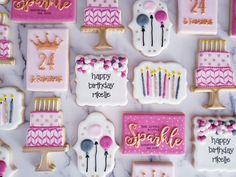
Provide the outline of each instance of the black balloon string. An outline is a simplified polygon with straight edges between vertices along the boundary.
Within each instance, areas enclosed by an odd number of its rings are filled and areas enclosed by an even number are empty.
[[[162,30],[162,42],[161,47],[165,46],[164,45],[164,24],[162,22],[161,26]]]
[[[88,153],[86,153],[86,172],[88,172],[88,163],[89,157]]]
[[[150,16],[151,22],[151,46],[153,46],[153,15]]]
[[[95,172],[97,172],[97,148],[98,142],[96,140],[95,145]]]
[[[106,172],[107,168],[107,160],[108,152],[106,150],[104,154],[105,156],[105,165],[104,172]]]
[[[145,46],[145,28],[146,27],[142,26],[142,34],[143,46]]]

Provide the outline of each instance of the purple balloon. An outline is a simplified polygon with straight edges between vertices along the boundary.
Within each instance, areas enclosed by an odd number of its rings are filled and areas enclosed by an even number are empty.
[[[112,139],[110,138],[112,137],[107,136],[103,136],[100,141],[100,144],[103,149],[107,151],[111,146],[113,143]]]
[[[158,22],[162,23],[166,21],[167,19],[167,13],[165,11],[161,10],[159,12],[158,10],[155,14],[155,18]]]

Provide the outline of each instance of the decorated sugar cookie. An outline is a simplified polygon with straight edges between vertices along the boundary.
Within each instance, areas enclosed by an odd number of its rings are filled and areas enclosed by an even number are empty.
[[[165,162],[143,162],[139,161],[141,162],[134,162],[133,164],[132,177],[174,177],[174,168],[172,164],[173,163]]]
[[[143,62],[137,66],[134,71],[134,79],[133,84],[134,88],[133,93],[134,97],[139,100],[140,103],[145,104],[157,103],[161,104],[163,103],[174,104],[178,104],[186,97],[187,93],[187,85],[186,70],[180,65],[176,63],[159,63],[147,62]]]
[[[194,135],[194,152],[193,163],[195,167],[199,170],[206,171],[236,171],[236,119],[233,117],[218,118],[214,117],[204,117],[198,116],[193,119]]]
[[[231,24],[230,29],[230,33],[231,37],[236,37],[236,0],[231,0],[231,9],[230,22]]]
[[[178,0],[178,30],[180,33],[187,34],[212,35],[213,35],[217,34],[218,12],[218,0]]]
[[[26,76],[26,80],[27,90],[32,91],[66,91],[68,88],[68,81],[69,63],[68,59],[69,51],[68,35],[69,31],[65,28],[52,28],[48,29],[28,29],[27,50],[27,57]]]
[[[0,89],[0,130],[10,130],[15,129],[24,122],[24,117],[23,119],[24,111],[24,95],[21,91],[16,88],[12,87],[3,87],[1,88]]]
[[[172,25],[169,18],[168,14],[168,10],[166,4],[159,0],[138,0],[134,3],[133,10],[133,19],[129,27],[131,28],[133,35],[133,41],[134,47],[144,55],[150,57],[156,56],[162,52],[168,46],[170,38],[170,32]]]
[[[11,17],[12,20],[16,22],[23,23],[56,23],[71,22],[75,22],[76,20],[76,0],[56,0],[58,1],[52,0],[21,0],[12,0]]]
[[[60,98],[36,98],[34,101],[34,111],[30,115],[30,127],[27,132],[26,145],[23,150],[26,152],[36,152],[41,153],[42,156],[40,164],[36,169],[36,171],[51,171],[55,169],[55,165],[50,163],[48,159],[47,154],[51,152],[59,152],[68,151],[69,147],[65,140],[65,129],[63,125],[63,114],[60,107],[61,106],[61,102]]]
[[[0,142],[0,176],[5,177],[12,177],[15,173],[17,170],[16,166],[13,164],[12,159],[12,151],[9,145],[5,144],[1,139]]]
[[[127,102],[127,81],[128,67],[127,69],[128,60],[126,57],[118,56],[77,56],[76,59],[76,67],[75,67],[77,87],[76,86],[77,99],[77,103],[81,106],[87,105],[92,106],[108,106],[125,105]]]
[[[211,109],[224,109],[224,106],[220,103],[219,98],[219,91],[236,91],[236,87],[235,86],[233,70],[230,63],[231,58],[231,54],[226,50],[226,41],[222,40],[200,40],[200,50],[198,54],[198,59],[197,68],[195,71],[195,86],[193,89],[194,92],[209,92],[209,102],[206,108]]]
[[[78,133],[78,141],[74,147],[77,153],[78,159],[78,166],[81,173],[87,177],[96,176],[102,177],[106,177],[110,173],[111,173],[114,167],[115,163],[115,154],[119,147],[116,143],[115,138],[115,132],[113,124],[108,120],[106,118],[103,114],[96,112],[91,114],[83,121],[79,124]]]
[[[87,6],[85,10],[84,11],[84,23],[80,30],[83,32],[97,32],[99,36],[99,42],[94,49],[99,50],[108,50],[112,49],[112,46],[107,42],[106,37],[106,33],[109,32],[122,32],[124,31],[124,27],[121,23],[121,11],[118,6],[118,0],[87,0]]]
[[[123,115],[122,144],[122,153],[126,154],[159,155],[181,155],[185,153],[185,115],[180,113],[176,114],[152,114],[126,113]]]
[[[15,60],[12,55],[12,43],[9,39],[8,34],[9,36],[9,26],[7,24],[8,18],[7,14],[3,13],[0,13],[0,65],[13,65],[15,64]]]

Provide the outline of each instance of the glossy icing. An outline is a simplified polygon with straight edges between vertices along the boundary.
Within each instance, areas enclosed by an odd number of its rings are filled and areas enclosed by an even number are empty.
[[[144,114],[126,113],[123,115],[122,144],[122,152],[125,154],[134,154],[151,155],[149,154],[158,155],[172,155],[176,154],[180,155],[185,153],[185,115],[180,113],[181,114]]]
[[[104,177],[111,173],[114,167],[115,163],[115,155],[119,147],[116,143],[115,138],[115,132],[113,124],[108,120],[106,118],[103,114],[96,112],[91,114],[83,121],[79,124],[78,133],[78,140],[74,148],[76,150],[78,158],[78,166],[81,173],[87,177],[94,176]],[[88,163],[86,162],[88,158]]]
[[[127,80],[128,66],[127,68],[128,60],[126,57],[112,56],[82,56],[80,55],[76,57],[76,64],[75,68],[77,85],[76,89],[77,99],[77,103],[81,106],[87,105],[92,106],[110,106],[123,105],[127,104]],[[86,92],[86,94],[82,93]]]
[[[218,19],[217,14],[218,16],[218,0],[178,0],[178,29],[179,33],[188,34],[214,35],[217,34],[217,27]]]
[[[26,82],[27,90],[32,91],[66,91],[68,88],[68,81],[69,63],[68,59],[69,55],[69,38],[68,33],[69,33],[68,29],[64,28],[46,28],[44,29],[28,29],[27,45],[27,55],[26,78]]]
[[[186,98],[187,94],[187,71],[180,65],[176,63],[155,63],[146,61],[139,64],[134,70],[134,79],[133,84],[134,88],[133,93],[134,96],[140,103],[145,104],[157,103],[161,104],[165,103],[170,104],[179,104],[182,100]]]
[[[59,0],[55,1],[51,0],[20,0],[12,0],[11,19],[14,21],[22,23],[56,23],[71,22],[75,22],[76,20],[76,0]]]
[[[204,117],[198,116],[193,119],[194,135],[194,165],[198,170],[205,171],[236,171],[236,151],[235,153],[236,145],[236,119],[233,117],[223,117],[225,118],[217,117],[219,118],[213,117]]]
[[[170,39],[170,32],[172,25],[169,18],[168,14],[168,10],[166,4],[159,0],[155,1],[149,0],[139,0],[134,3],[133,8],[133,19],[129,26],[132,31],[133,35],[133,41],[134,47],[144,55],[150,57],[156,56],[162,52],[168,46]]]

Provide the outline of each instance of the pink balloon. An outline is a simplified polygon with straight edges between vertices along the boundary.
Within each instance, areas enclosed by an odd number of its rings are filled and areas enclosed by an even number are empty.
[[[98,124],[94,124],[90,126],[89,127],[87,131],[90,137],[91,136],[93,138],[97,138],[101,136],[103,132],[102,127]]]
[[[4,176],[5,172],[6,172],[7,166],[5,162],[6,161],[0,160],[0,176]]]
[[[158,10],[155,14],[155,17],[158,22],[162,23],[167,20],[167,13],[165,11],[161,10],[159,12]]]
[[[153,12],[155,10],[156,6],[155,2],[154,2],[151,0],[146,0],[143,5],[143,8],[149,12]]]
[[[103,149],[104,147],[104,150],[108,150],[111,146],[113,142],[111,138],[108,136],[103,136],[101,140],[100,139],[100,144]]]

